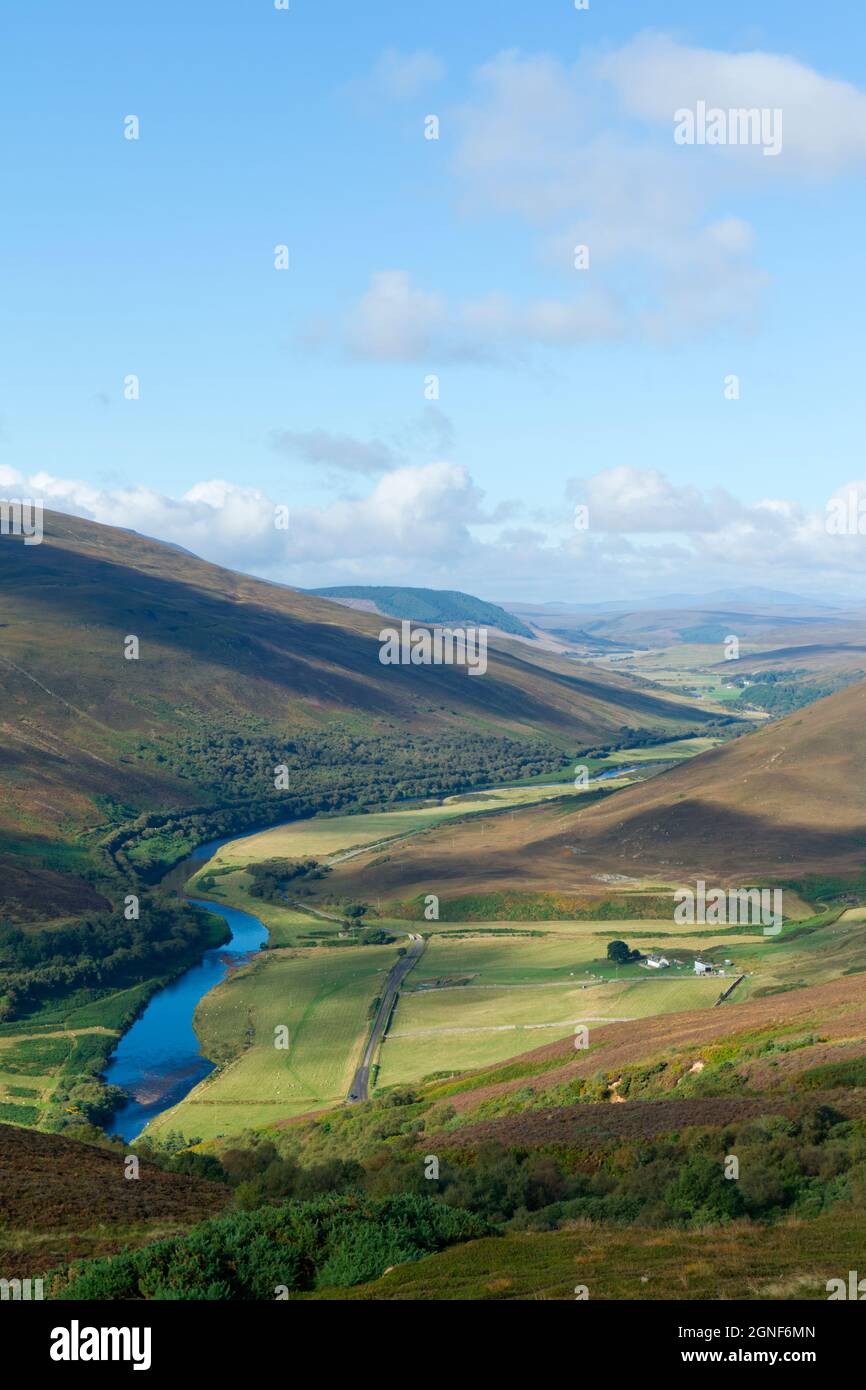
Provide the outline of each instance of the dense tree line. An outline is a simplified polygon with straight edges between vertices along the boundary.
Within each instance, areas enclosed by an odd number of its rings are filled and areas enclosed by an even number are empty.
[[[359,1192],[378,1198],[406,1193],[433,1196],[448,1206],[476,1214],[500,1229],[551,1229],[579,1218],[619,1225],[694,1226],[743,1218],[772,1223],[791,1215],[808,1218],[839,1202],[866,1207],[866,1136],[861,1125],[827,1105],[803,1099],[788,1114],[746,1119],[723,1127],[694,1128],[653,1139],[632,1138],[588,1155],[568,1148],[547,1152],[490,1142],[440,1162],[437,1179],[429,1179],[421,1154],[448,1148],[446,1132],[422,1147],[412,1142],[423,1127],[416,1114],[413,1092],[407,1090],[378,1101],[377,1135],[361,1157],[326,1156],[306,1165],[271,1138],[261,1137],[248,1146],[226,1149],[220,1156],[222,1179],[235,1188],[235,1204],[248,1211],[281,1200],[305,1200],[322,1194]],[[728,1156],[737,1155],[737,1173],[731,1174]]]
[[[0,966],[3,994],[0,1004],[0,1020],[14,1018],[41,1002],[76,989],[119,988],[171,973],[213,943],[212,923],[204,912],[152,896],[141,898],[139,920],[127,920],[122,912],[92,916],[52,930],[29,932],[10,925],[0,925]]]
[[[157,744],[139,742],[137,756],[145,763],[155,763],[195,787],[202,803],[187,812],[148,812],[111,831],[102,842],[116,869],[153,881],[204,839],[228,837],[270,824],[317,815],[361,813],[407,800],[446,795],[543,774],[556,775],[569,763],[560,750],[543,740],[525,741],[461,731],[434,735],[405,732],[362,737],[340,727],[293,735],[280,744],[272,735],[215,731]],[[275,769],[284,768],[285,790],[275,788]]]
[[[636,1138],[609,1146],[600,1157],[565,1150],[552,1153],[488,1143],[454,1161],[442,1160],[436,1182],[426,1177],[420,1149],[394,1138],[361,1160],[325,1159],[304,1170],[290,1154],[282,1155],[266,1140],[252,1151],[224,1153],[222,1161],[240,1204],[249,1207],[278,1198],[325,1190],[326,1182],[339,1192],[358,1188],[377,1197],[403,1192],[432,1194],[447,1205],[478,1214],[503,1229],[550,1229],[579,1218],[620,1225],[693,1226],[742,1218],[771,1223],[792,1215],[809,1218],[838,1202],[866,1206],[866,1139],[861,1125],[824,1104],[804,1100],[788,1114],[749,1119],[723,1127],[694,1128],[652,1140]],[[729,1176],[728,1155],[737,1155],[736,1177]],[[429,1147],[447,1148],[447,1134]]]

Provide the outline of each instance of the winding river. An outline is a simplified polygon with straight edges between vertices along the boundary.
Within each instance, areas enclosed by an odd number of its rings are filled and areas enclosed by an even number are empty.
[[[215,1065],[202,1055],[192,1022],[195,1009],[201,999],[239,965],[262,947],[268,936],[267,928],[254,916],[226,906],[191,898],[192,902],[223,918],[232,932],[230,942],[206,952],[201,962],[154,995],[133,1027],[123,1036],[106,1069],[106,1081],[123,1088],[131,1098],[119,1107],[105,1127],[109,1134],[120,1134],[128,1143],[139,1136],[150,1119],[179,1102]],[[171,884],[178,887],[227,841],[219,840],[203,845],[170,875]]]
[[[181,1101],[196,1084],[213,1070],[214,1064],[201,1054],[199,1041],[193,1029],[193,1016],[198,1002],[231,972],[266,944],[269,931],[255,916],[215,902],[189,899],[224,919],[232,933],[229,942],[205,953],[202,961],[153,996],[140,1017],[120,1041],[104,1072],[108,1083],[121,1087],[129,1097],[114,1113],[104,1127],[109,1134],[118,1134],[129,1143],[139,1136],[149,1120]],[[186,881],[224,845],[248,837],[244,835],[215,840],[202,845],[162,879],[162,887],[182,894]],[[597,777],[622,776],[623,772],[616,769]]]

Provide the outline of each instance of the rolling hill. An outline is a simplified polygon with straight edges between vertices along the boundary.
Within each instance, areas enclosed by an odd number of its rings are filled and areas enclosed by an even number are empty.
[[[377,613],[421,623],[444,623],[486,625],[505,633],[532,639],[534,634],[526,624],[503,608],[460,591],[437,590],[423,588],[349,585],[315,589],[307,592],[339,602],[347,602]]]
[[[154,880],[195,842],[318,811],[369,805],[555,770],[579,747],[620,741],[625,733],[683,733],[708,723],[711,713],[622,676],[582,671],[523,642],[497,641],[482,679],[448,666],[384,666],[378,661],[380,620],[312,595],[230,572],[176,547],[62,514],[46,512],[43,544],[27,547],[16,537],[0,536],[0,916],[38,922],[103,905],[106,881]],[[275,790],[276,768],[285,766],[288,788]],[[139,640],[137,660],[124,657],[130,636]]]
[[[371,869],[369,855],[335,869],[328,890],[363,900],[375,883],[379,895],[405,900],[432,890],[446,895],[521,890],[610,894],[612,884],[622,889],[648,882],[676,884],[704,877],[721,884],[799,878],[807,874],[858,874],[866,864],[866,683],[858,682],[793,714],[700,755],[651,779],[576,809],[558,804],[526,808],[491,824],[467,823],[452,830],[431,831],[414,846],[396,847]]]

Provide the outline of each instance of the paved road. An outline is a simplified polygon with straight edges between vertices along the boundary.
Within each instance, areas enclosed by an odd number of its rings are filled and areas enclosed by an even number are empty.
[[[357,1103],[368,1100],[369,1074],[375,1050],[384,1034],[404,979],[424,950],[425,942],[422,936],[410,933],[410,944],[404,956],[400,957],[389,974],[381,1001],[361,1064],[355,1074],[347,1098],[349,1104]]]

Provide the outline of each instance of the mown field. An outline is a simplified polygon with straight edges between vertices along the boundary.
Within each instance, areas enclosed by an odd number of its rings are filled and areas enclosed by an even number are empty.
[[[152,1120],[145,1133],[158,1138],[173,1130],[206,1139],[263,1125],[343,1102],[368,1033],[370,1006],[396,957],[389,947],[354,947],[265,953],[252,965],[239,970],[206,997],[196,1012],[195,1026],[205,1054],[220,1065],[179,1104]],[[275,1029],[288,1028],[288,1049],[275,1047]]]
[[[718,738],[709,736],[699,737],[671,741],[643,748],[617,750],[605,755],[604,763],[612,767],[658,761],[671,762],[681,762],[716,747],[722,741]]]
[[[402,996],[391,1030],[381,1050],[380,1087],[417,1081],[438,1071],[457,1071],[495,1063],[574,1032],[575,1025],[584,1024],[591,1030],[595,1023],[632,1020],[665,1013],[713,1006],[721,990],[717,980],[675,979],[637,984],[612,984],[581,988],[469,988]]]
[[[449,796],[410,808],[358,815],[318,817],[276,827],[235,840],[218,850],[205,871],[244,864],[281,856],[292,859],[315,857],[323,860],[365,846],[415,833],[456,817],[485,813],[526,805],[564,795],[580,795],[571,782],[558,782],[551,777],[552,786],[505,787],[490,791]]]
[[[618,968],[606,959],[606,944],[616,934],[603,924],[562,923],[558,932],[517,935],[483,934],[434,935],[401,996],[389,1033],[380,1051],[379,1087],[418,1081],[435,1072],[488,1065],[571,1033],[580,1022],[590,1027],[599,1020],[630,1019],[709,1006],[717,999],[726,981],[696,978],[690,964],[658,975],[637,964]],[[674,938],[685,957],[720,943],[681,934]],[[641,949],[647,952],[656,946],[641,939]],[[673,944],[662,939],[668,952]]]

